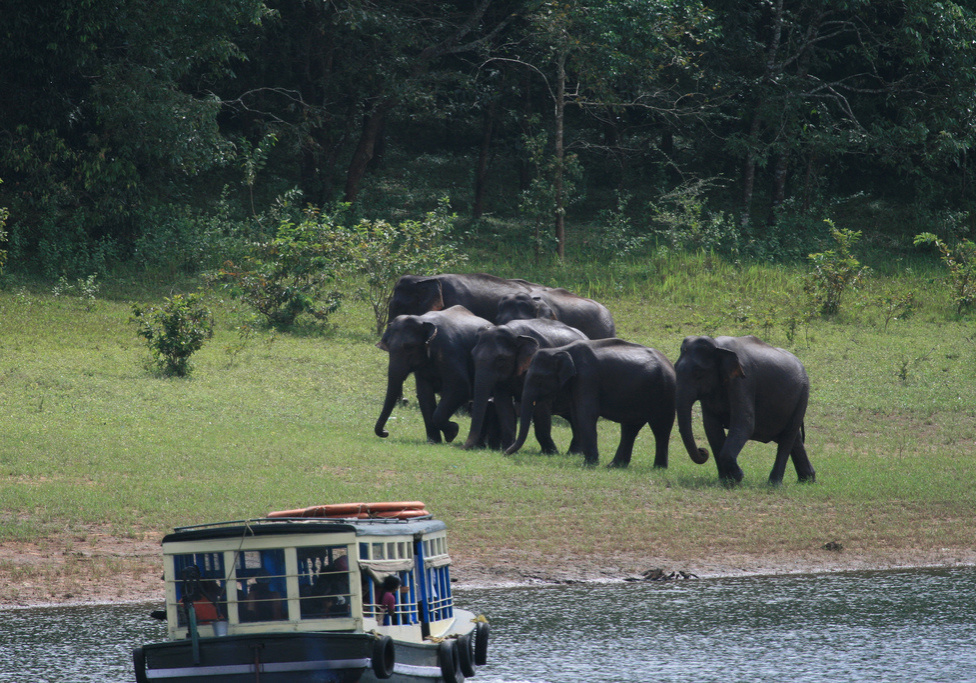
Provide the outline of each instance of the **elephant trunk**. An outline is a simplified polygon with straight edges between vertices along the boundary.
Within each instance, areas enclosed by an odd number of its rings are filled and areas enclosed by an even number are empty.
[[[709,459],[709,453],[707,449],[698,447],[695,441],[692,426],[692,408],[697,399],[694,393],[687,388],[683,388],[679,385],[677,394],[676,409],[679,430],[683,443],[692,461],[697,464],[704,464]]]
[[[516,453],[524,444],[527,438],[534,411],[536,399],[535,392],[524,391],[522,398],[520,409],[519,429],[516,441],[505,450],[505,455],[510,455]]]
[[[387,390],[382,410],[374,428],[374,433],[381,438],[386,438],[389,434],[385,428],[386,423],[389,418],[396,403],[402,394],[403,385],[409,372],[404,372],[391,366],[388,372]]]
[[[485,376],[487,373],[476,372],[473,395],[471,418],[471,424],[468,436],[462,448],[469,449],[479,446],[483,441],[486,418],[490,396],[495,383],[494,378]]]

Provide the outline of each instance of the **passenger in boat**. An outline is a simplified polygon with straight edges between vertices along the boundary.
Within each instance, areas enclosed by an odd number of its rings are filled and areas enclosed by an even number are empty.
[[[398,623],[396,612],[396,594],[400,588],[401,584],[399,577],[392,575],[388,575],[382,581],[379,591],[378,603],[381,608],[380,613],[383,614],[383,625],[389,625]]]
[[[200,581],[195,592],[189,596],[189,601],[192,602],[197,624],[208,624],[223,619],[218,606],[219,586],[217,582],[211,579]]]
[[[246,595],[243,600],[243,609],[240,614],[240,621],[245,622],[280,620],[284,619],[284,606],[282,596],[271,588],[270,577],[266,574],[261,574],[255,577],[254,583],[249,585]]]
[[[317,579],[311,588],[310,597],[307,608],[303,605],[303,618],[323,618],[349,616],[350,611],[348,598],[349,592],[348,557],[340,555],[336,560],[328,565]]]

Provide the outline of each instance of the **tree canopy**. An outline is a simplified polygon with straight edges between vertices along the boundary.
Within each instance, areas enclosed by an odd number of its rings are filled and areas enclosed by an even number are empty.
[[[387,149],[470,156],[472,177],[454,182],[472,197],[473,212],[516,213],[515,205],[537,207],[561,254],[573,182],[580,196],[596,184],[653,198],[688,183],[722,177],[712,199],[747,229],[774,224],[786,213],[808,213],[830,196],[888,192],[924,204],[968,212],[976,82],[976,10],[971,3],[922,0],[423,0],[406,3],[390,0],[54,0],[6,9],[0,28],[0,206],[9,209],[8,238],[11,262],[54,274],[97,269],[110,259],[130,259],[176,205],[211,214],[224,187],[253,193],[257,169],[269,169],[266,193],[273,196],[296,186],[316,206],[338,201],[367,206],[363,181],[383,171]],[[509,195],[545,186],[535,203],[513,202]],[[243,199],[230,207],[245,214]]]

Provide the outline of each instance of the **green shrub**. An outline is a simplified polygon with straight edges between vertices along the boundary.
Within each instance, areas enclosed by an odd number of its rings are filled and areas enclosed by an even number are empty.
[[[844,293],[850,290],[857,290],[870,270],[867,266],[863,266],[851,252],[851,248],[860,238],[862,232],[836,228],[830,220],[824,220],[830,227],[833,238],[837,245],[837,249],[809,254],[808,258],[814,268],[805,285],[805,290],[812,296],[814,304],[821,314],[826,316],[836,314],[839,310]]]
[[[287,328],[294,324],[299,315],[308,314],[319,320],[325,320],[340,307],[341,293],[335,286],[351,265],[350,234],[331,218],[315,209],[307,209],[301,221],[281,220],[273,239],[252,243],[240,264],[228,260],[212,281],[225,286],[231,293],[263,316],[272,327]]]
[[[0,242],[7,242],[8,234],[6,230],[6,223],[9,216],[9,210],[5,207],[0,207]],[[0,275],[3,274],[7,258],[7,249],[0,249]],[[3,183],[2,179],[0,179],[0,183]]]
[[[953,301],[959,314],[971,308],[976,301],[976,244],[967,239],[963,239],[951,248],[935,235],[931,233],[923,233],[916,235],[914,241],[915,245],[930,243],[935,245],[941,254],[941,259],[948,269]]]
[[[161,307],[133,305],[131,320],[138,325],[138,334],[145,338],[157,366],[165,374],[183,377],[190,372],[189,360],[191,355],[200,349],[213,332],[213,315],[203,302],[200,294],[191,293],[186,295],[178,294],[166,299]]]
[[[658,231],[674,250],[700,251],[733,254],[740,249],[741,235],[733,220],[722,212],[713,212],[706,208],[704,193],[711,185],[710,181],[699,180],[682,185],[661,196],[657,202],[652,202],[649,207],[653,221],[660,226]]]
[[[386,326],[390,299],[397,279],[404,274],[432,274],[449,270],[466,259],[451,231],[457,216],[451,212],[448,198],[442,198],[435,210],[427,213],[422,220],[407,220],[394,225],[385,221],[361,221],[351,229],[351,255],[357,271],[363,276],[365,283],[357,292],[358,298],[369,303],[375,316],[377,334],[381,334]]]

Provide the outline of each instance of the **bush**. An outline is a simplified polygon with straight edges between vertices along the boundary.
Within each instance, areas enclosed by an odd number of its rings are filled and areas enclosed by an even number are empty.
[[[191,294],[185,295],[178,294],[166,299],[162,307],[133,305],[132,321],[138,324],[138,334],[146,339],[156,364],[164,374],[182,377],[190,372],[189,360],[191,355],[200,349],[213,332],[213,315],[203,303],[201,294]]]
[[[365,278],[366,284],[357,291],[358,298],[369,303],[375,316],[377,334],[381,334],[386,326],[390,299],[397,279],[404,274],[432,274],[445,271],[466,260],[452,234],[456,214],[450,212],[449,200],[443,197],[435,210],[426,214],[422,220],[404,221],[395,226],[385,221],[361,221],[351,229],[351,255],[357,271]]]
[[[871,269],[863,265],[851,254],[851,248],[860,238],[862,232],[836,228],[829,219],[825,221],[830,227],[832,235],[837,245],[837,249],[823,252],[809,254],[808,258],[813,266],[813,270],[805,285],[805,290],[812,296],[814,304],[822,315],[835,315],[839,310],[843,294],[849,289],[856,290]]]
[[[301,221],[281,220],[273,239],[250,244],[240,265],[229,260],[212,280],[228,288],[231,293],[263,316],[272,327],[285,328],[292,326],[299,315],[308,314],[319,320],[325,320],[340,307],[341,292],[331,285],[338,282],[351,265],[350,232],[336,225],[333,218],[322,214],[316,209],[307,209]]]
[[[935,235],[931,233],[923,233],[915,236],[914,245],[930,243],[935,245],[940,252],[942,260],[948,269],[952,291],[953,301],[959,314],[971,308],[976,301],[976,244],[967,239],[963,239],[951,248]]]

